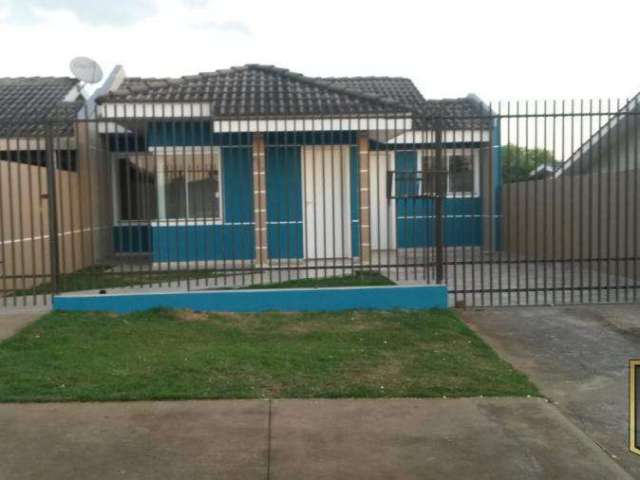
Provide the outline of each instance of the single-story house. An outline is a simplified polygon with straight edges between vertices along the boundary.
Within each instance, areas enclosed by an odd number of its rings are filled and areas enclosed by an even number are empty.
[[[434,245],[435,209],[428,182],[440,151],[447,170],[444,231],[446,246],[499,247],[501,171],[498,128],[488,108],[475,96],[441,100],[426,100],[410,79],[394,77],[314,78],[271,66],[248,65],[173,79],[127,77],[121,69],[96,100],[96,121],[110,151],[114,247],[120,255],[148,255],[154,264],[165,265],[174,262],[241,261],[259,265],[281,259],[313,261],[348,259],[368,263],[376,252],[426,248]]]

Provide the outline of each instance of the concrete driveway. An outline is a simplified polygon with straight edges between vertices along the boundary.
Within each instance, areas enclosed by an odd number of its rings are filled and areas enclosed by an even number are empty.
[[[572,307],[521,307],[462,311],[463,318],[507,360],[517,368],[527,373],[543,392],[567,417],[635,478],[640,478],[640,456],[628,452],[628,359],[640,357],[640,305],[594,306]]]
[[[222,401],[36,404],[6,404],[0,406],[0,479],[5,480],[28,479],[66,480],[153,479],[345,479],[440,479],[463,478],[486,479],[626,479],[631,478],[587,437],[561,415],[556,408],[541,399],[450,399],[408,400],[336,400]]]

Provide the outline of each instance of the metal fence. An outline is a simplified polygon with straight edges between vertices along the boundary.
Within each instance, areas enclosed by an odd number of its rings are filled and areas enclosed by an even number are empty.
[[[640,145],[638,109],[635,100],[516,102],[487,105],[480,114],[378,115],[342,117],[212,118],[191,105],[99,107],[95,118],[75,121],[70,135],[61,134],[54,119],[43,120],[47,134],[40,138],[0,138],[0,307],[45,304],[53,293],[84,291],[191,290],[261,286],[306,279],[342,278],[342,283],[447,283],[452,303],[469,306],[637,301],[640,290]]]

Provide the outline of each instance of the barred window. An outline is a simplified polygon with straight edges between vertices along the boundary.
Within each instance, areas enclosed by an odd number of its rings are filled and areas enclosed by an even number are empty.
[[[472,155],[451,155],[448,159],[448,192],[453,194],[457,193],[474,194],[474,163]]]
[[[218,154],[195,154],[191,156],[177,156],[165,159],[164,184],[164,204],[165,219],[192,220],[221,220],[220,169],[220,159]]]
[[[118,159],[117,166],[118,209],[120,220],[132,222],[139,221],[147,221],[157,218],[157,198],[155,165],[154,160],[143,156],[131,156]]]
[[[442,159],[443,167],[446,171],[446,193],[451,196],[460,195],[471,195],[476,194],[477,175],[476,168],[477,168],[473,152],[469,152],[459,153],[459,151],[444,150]],[[426,194],[436,193],[436,186],[437,170],[436,159],[434,150],[428,150],[422,155],[420,166],[422,174],[422,192]]]

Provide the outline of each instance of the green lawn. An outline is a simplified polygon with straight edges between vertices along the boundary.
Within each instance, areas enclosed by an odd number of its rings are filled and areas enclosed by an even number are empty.
[[[384,286],[395,285],[395,283],[386,277],[377,272],[369,271],[357,271],[350,275],[319,278],[307,278],[273,283],[253,285],[247,288],[254,289],[287,288],[316,288],[362,286]]]
[[[304,314],[209,314],[180,311],[155,310],[149,312],[125,315],[98,313],[51,313],[0,344],[0,401],[131,400],[153,399],[361,397],[520,396],[537,394],[537,390],[525,376],[512,368],[450,311],[385,312],[362,311]]]

